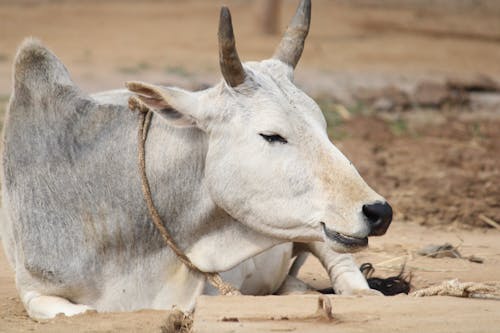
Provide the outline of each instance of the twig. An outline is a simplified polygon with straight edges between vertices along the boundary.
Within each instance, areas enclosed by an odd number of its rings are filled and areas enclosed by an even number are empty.
[[[467,269],[435,269],[423,267],[412,266],[408,265],[407,267],[409,270],[413,270],[427,272],[464,272],[469,270]],[[391,270],[400,270],[401,268],[402,267],[390,266],[378,266],[382,269]]]
[[[384,267],[385,264],[390,263],[399,259],[401,259],[409,256],[407,255],[402,255],[404,256],[400,256],[389,259],[378,263],[374,264],[374,266],[379,266]]]
[[[480,213],[478,217],[484,222],[492,227],[497,228],[495,229],[500,230],[500,224],[499,224],[495,221],[488,217]]]
[[[339,115],[342,119],[347,120],[351,119],[351,115],[347,108],[341,104],[335,104],[334,107],[334,109]]]
[[[491,294],[484,294],[476,293],[472,293],[468,295],[470,296],[468,297],[472,298],[481,299],[496,300],[500,300],[500,296]]]

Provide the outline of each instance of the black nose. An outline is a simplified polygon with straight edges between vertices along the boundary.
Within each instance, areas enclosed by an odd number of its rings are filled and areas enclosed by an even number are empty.
[[[389,204],[385,202],[386,203],[378,203],[366,205],[363,205],[362,209],[363,213],[366,217],[371,228],[370,236],[379,236],[385,234],[392,220],[392,214],[393,216],[392,208]]]

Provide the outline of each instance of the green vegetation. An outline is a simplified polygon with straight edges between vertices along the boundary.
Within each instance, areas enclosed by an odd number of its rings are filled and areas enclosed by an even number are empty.
[[[359,103],[352,107],[347,108],[336,102],[331,96],[320,96],[314,99],[317,102],[323,113],[327,122],[327,128],[329,136],[332,140],[342,140],[348,137],[348,133],[342,128],[345,121],[356,115],[364,115],[368,114],[367,108],[361,103]]]
[[[168,66],[165,68],[165,72],[169,74],[177,75],[183,77],[189,77],[190,75],[189,71],[184,68],[180,66]]]
[[[352,106],[348,107],[350,114],[355,115],[370,116],[374,115],[374,111],[364,103],[361,101],[356,101],[356,104]]]
[[[474,138],[483,139],[485,138],[485,136],[481,131],[481,123],[476,121],[469,125],[468,124],[469,130]]]
[[[333,141],[347,139],[350,135],[345,129],[344,123],[354,117],[376,117],[384,120],[388,125],[389,129],[393,135],[398,136],[409,135],[417,137],[418,133],[410,129],[406,118],[398,114],[394,114],[390,117],[382,117],[378,114],[376,115],[374,110],[364,104],[363,102],[359,101],[355,104],[345,108],[343,105],[338,103],[330,96],[318,96],[315,100],[321,109],[327,122],[327,128],[329,136]],[[473,134],[479,135],[480,133],[479,128],[473,127],[471,129]]]
[[[389,127],[393,135],[398,136],[404,135],[407,134],[408,130],[408,126],[406,120],[402,118],[399,117],[389,123]]]

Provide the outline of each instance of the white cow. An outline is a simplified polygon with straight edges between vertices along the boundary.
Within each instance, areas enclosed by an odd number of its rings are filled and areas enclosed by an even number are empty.
[[[182,264],[164,243],[149,217],[142,192],[137,160],[137,136],[138,116],[127,108],[127,99],[134,93],[154,111],[146,148],[147,172],[156,206],[172,236],[195,265],[206,272],[224,272],[226,278],[247,293],[258,294],[276,292],[286,280],[292,257],[301,252],[312,252],[320,259],[329,272],[334,287],[340,294],[369,289],[349,255],[335,253],[356,251],[367,246],[367,236],[384,234],[393,216],[390,206],[364,182],[352,164],[328,139],[325,120],[317,104],[293,84],[293,71],[300,57],[309,26],[310,2],[303,0],[273,58],[259,62],[241,63],[237,55],[229,11],[222,8],[219,28],[220,64],[224,80],[211,89],[195,92],[135,82],[128,85],[130,91],[114,91],[90,96],[79,90],[58,58],[35,40],[26,40],[15,57],[13,90],[5,121],[2,169],[2,198],[6,217],[2,225],[2,238],[7,256],[15,271],[16,283],[22,302],[32,318],[50,318],[59,313],[74,315],[93,308],[99,311],[130,311],[144,308],[167,309],[174,305],[186,310],[193,308],[196,297],[204,291],[205,279]]]

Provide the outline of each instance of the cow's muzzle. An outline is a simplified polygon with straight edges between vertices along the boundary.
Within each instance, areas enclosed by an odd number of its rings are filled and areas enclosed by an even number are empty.
[[[366,237],[361,238],[359,237],[350,236],[337,232],[326,227],[325,223],[321,222],[322,228],[323,226],[323,231],[329,240],[339,243],[343,246],[351,249],[355,249],[365,247],[368,245],[368,238]]]
[[[370,232],[369,236],[379,236],[385,234],[392,220],[393,213],[392,208],[387,202],[382,203],[376,203],[367,205],[363,205],[362,210],[365,217],[370,227]]]

